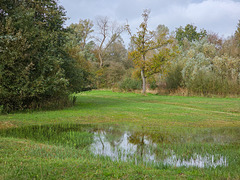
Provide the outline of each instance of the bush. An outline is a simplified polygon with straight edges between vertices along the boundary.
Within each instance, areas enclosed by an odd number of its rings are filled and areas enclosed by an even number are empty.
[[[106,66],[102,68],[96,70],[96,77],[95,75],[96,84],[97,88],[112,88],[118,85],[118,83],[123,77],[126,71],[123,65],[119,63],[112,63],[108,65],[110,66]]]
[[[149,82],[150,88],[150,89],[155,90],[158,86],[156,80],[153,80]]]
[[[139,80],[137,80],[129,78],[126,78],[120,82],[119,85],[119,89],[127,91],[140,90],[142,87],[142,82]]]
[[[183,80],[182,75],[182,67],[181,69],[180,65],[176,65],[176,67],[173,67],[167,75],[166,80],[166,85],[168,90],[175,90],[179,88],[179,86],[180,88]]]

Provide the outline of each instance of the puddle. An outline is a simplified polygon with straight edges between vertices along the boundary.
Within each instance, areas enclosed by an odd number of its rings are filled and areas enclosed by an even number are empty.
[[[195,153],[192,157],[185,159],[176,155],[173,150],[164,150],[162,152],[165,156],[165,158],[161,158],[161,154],[156,153],[155,149],[158,147],[158,144],[153,142],[149,137],[144,135],[140,136],[137,136],[133,133],[129,131],[126,131],[122,133],[121,137],[113,138],[112,134],[106,131],[98,131],[94,133],[94,143],[91,144],[90,149],[95,155],[99,155],[109,157],[113,160],[130,161],[134,161],[136,165],[140,162],[155,164],[163,164],[169,166],[179,167],[183,166],[188,167],[196,167],[201,168],[208,167],[212,167],[216,168],[218,166],[228,166],[226,157],[220,155],[216,157],[213,155],[208,154],[204,156]]]
[[[151,144],[151,142],[146,139],[142,138],[140,142],[135,143],[131,142],[131,140],[132,136],[131,136],[130,132],[123,132],[121,136],[116,138],[112,138],[113,136],[105,131],[100,131],[102,132],[95,132],[94,135],[94,143],[91,144],[90,149],[95,155],[101,155],[110,157],[113,160],[119,160],[126,161],[130,159],[142,158],[143,161],[150,161],[148,160],[154,161],[154,155],[150,152],[151,146],[153,146],[156,144]]]
[[[186,157],[185,152],[180,153],[176,151],[183,146],[173,149],[173,144],[179,140],[175,137],[167,133],[157,134],[149,134],[143,130],[140,132],[126,129],[114,126],[98,127],[90,125],[60,124],[61,125],[27,126],[29,127],[14,128],[0,131],[0,136],[9,137],[13,137],[30,139],[46,143],[73,147],[78,149],[87,148],[94,154],[96,155],[108,157],[115,161],[130,161],[136,164],[140,163],[162,165],[178,167],[184,166],[187,167],[195,167],[202,168],[207,167],[228,166],[227,158],[218,154],[203,153],[205,154],[197,153],[192,153]]]

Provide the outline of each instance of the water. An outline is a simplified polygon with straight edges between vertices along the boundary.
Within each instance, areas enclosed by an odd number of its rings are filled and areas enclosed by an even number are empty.
[[[163,160],[164,164],[167,165],[171,165],[177,167],[183,166],[190,167],[197,167],[201,168],[208,167],[212,167],[216,168],[218,166],[225,166],[229,165],[227,163],[226,157],[222,156],[219,157],[221,158],[215,158],[215,156],[213,155],[208,155],[202,156],[198,154],[195,153],[193,157],[192,157],[188,160],[182,159],[182,160],[178,158],[177,157],[174,153],[173,151],[172,153],[173,155]]]
[[[172,135],[165,133],[158,133],[152,134],[147,132],[143,129],[140,131],[127,130],[123,128],[112,126],[98,127],[90,125],[62,124],[58,125],[31,126],[19,128],[14,128],[0,131],[0,136],[14,137],[21,138],[30,139],[51,144],[70,146],[79,149],[88,148],[93,154],[108,157],[115,161],[131,161],[137,164],[141,163],[148,164],[153,164],[157,165],[160,164],[168,166],[181,167],[181,166],[190,167],[196,167],[200,168],[211,167],[215,168],[218,166],[228,166],[228,161],[226,157],[218,153],[211,154],[206,152],[202,153],[201,148],[194,153],[195,146],[191,147],[194,150],[189,153],[189,148],[185,146],[186,142],[182,137],[178,138]],[[173,145],[178,144],[178,147]]]
[[[119,139],[119,137],[115,139],[109,138],[113,135],[106,131],[98,131],[94,133],[94,142],[91,144],[90,149],[95,155],[100,155],[109,157],[113,160],[122,161],[126,161],[133,160],[137,165],[139,161],[142,162],[156,164],[162,163],[163,164],[169,166],[179,167],[183,166],[188,167],[196,167],[201,168],[208,167],[227,166],[227,158],[221,155],[216,157],[210,154],[202,155],[195,153],[187,159],[182,158],[182,157],[177,155],[173,150],[164,150],[163,153],[168,157],[162,158],[164,159],[159,158],[160,154],[155,153],[155,148],[157,148],[158,144],[153,142],[149,140],[149,136],[141,135],[143,136],[135,136],[136,139],[133,140],[134,134],[129,131],[124,131]]]

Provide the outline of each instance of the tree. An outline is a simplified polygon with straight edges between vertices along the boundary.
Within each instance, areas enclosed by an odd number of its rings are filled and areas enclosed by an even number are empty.
[[[105,52],[105,60],[106,64],[109,64],[113,62],[124,63],[124,61],[126,61],[128,56],[128,52],[125,48],[123,38],[122,40],[121,35],[119,38],[114,41],[116,42],[113,42]]]
[[[235,58],[239,58],[240,56],[240,20],[237,26],[237,30],[236,30],[234,35],[228,38],[224,41],[222,46],[221,53],[223,55],[227,55]]]
[[[212,44],[214,44],[217,50],[220,51],[222,48],[223,43],[223,39],[220,37],[219,36],[217,33],[208,33],[207,35],[208,41]]]
[[[237,26],[237,30],[235,31],[235,35],[234,35],[237,46],[236,49],[237,54],[236,52],[238,58],[239,56],[240,58],[240,19]]]
[[[128,61],[128,53],[124,46],[123,41],[121,37],[120,37],[114,42],[113,42],[105,52],[105,61],[103,77],[102,79],[106,80],[104,84],[108,86],[106,87],[111,87],[117,84],[123,77],[126,72],[127,69],[131,66]]]
[[[1,28],[0,33],[0,60],[0,102],[3,106],[3,111],[7,112],[31,108],[42,108],[45,106],[62,106],[68,103],[67,102],[69,93],[69,80],[67,77],[66,79],[64,62],[68,61],[69,59],[64,49],[66,33],[63,24],[65,20],[64,8],[58,5],[56,0],[42,0],[8,1],[3,1],[4,7],[1,3],[0,19],[0,24]]]
[[[187,24],[184,29],[181,25],[178,29],[177,27],[176,34],[176,38],[178,41],[179,45],[183,45],[184,38],[185,38],[189,41],[191,42],[196,40],[197,41],[201,39],[206,36],[207,36],[207,34],[206,30],[203,29],[199,32],[197,32],[197,27],[191,24]]]
[[[235,32],[235,37],[238,43],[239,48],[240,46],[240,19],[237,26],[237,30]]]
[[[126,27],[131,35],[131,40],[133,44],[133,49],[130,53],[130,57],[131,56],[133,61],[138,68],[140,68],[141,72],[142,84],[142,93],[145,94],[146,92],[146,78],[156,73],[163,72],[164,68],[164,67],[168,61],[174,54],[173,41],[171,38],[167,37],[166,31],[162,31],[160,30],[157,32],[148,30],[148,22],[150,11],[151,10],[144,10],[143,15],[142,13],[143,21],[140,25],[137,34],[132,35],[128,24]]]
[[[93,31],[92,26],[93,28],[93,23],[89,20],[79,20],[79,23],[73,24],[72,24],[67,28],[68,30],[67,37],[66,50],[72,60],[66,61],[64,65],[66,66],[65,71],[66,77],[71,77],[69,82],[71,87],[71,90],[75,92],[79,92],[84,90],[88,90],[92,88],[91,67],[91,61],[94,57],[93,50],[93,42],[89,40],[91,40],[91,34]]]
[[[109,48],[111,44],[117,40],[120,36],[124,29],[120,26],[116,24],[110,22],[109,18],[107,17],[98,17],[97,20],[96,26],[98,31],[98,36],[95,37],[98,43],[97,46],[97,52],[99,60],[99,67],[102,68],[105,54],[105,51]]]
[[[89,39],[91,39],[91,38],[90,34],[93,33],[93,25],[92,21],[88,19],[82,20],[80,18],[79,23],[71,24],[69,27],[70,32],[69,37],[69,41],[70,45],[74,46],[78,46],[78,48],[82,51],[84,50]]]

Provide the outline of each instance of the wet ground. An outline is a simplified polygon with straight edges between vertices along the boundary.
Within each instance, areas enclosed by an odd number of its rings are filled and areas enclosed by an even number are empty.
[[[131,161],[137,164],[139,163],[162,164],[168,166],[181,167],[179,166],[204,168],[205,167],[229,166],[228,158],[217,151],[210,150],[215,146],[211,146],[212,143],[223,144],[225,143],[225,136],[219,136],[217,132],[208,134],[204,133],[197,136],[185,137],[164,132],[149,132],[144,130],[144,128],[137,130],[133,128],[106,125],[106,126],[81,125],[75,124],[61,124],[59,125],[29,126],[25,127],[8,129],[0,131],[0,136],[22,138],[30,139],[51,144],[70,146],[77,148],[88,148],[94,155],[107,157],[115,161]],[[208,144],[205,148],[201,147],[206,143]],[[231,141],[235,141],[233,137]],[[229,138],[228,134],[225,135]],[[235,130],[231,131],[235,133]]]

